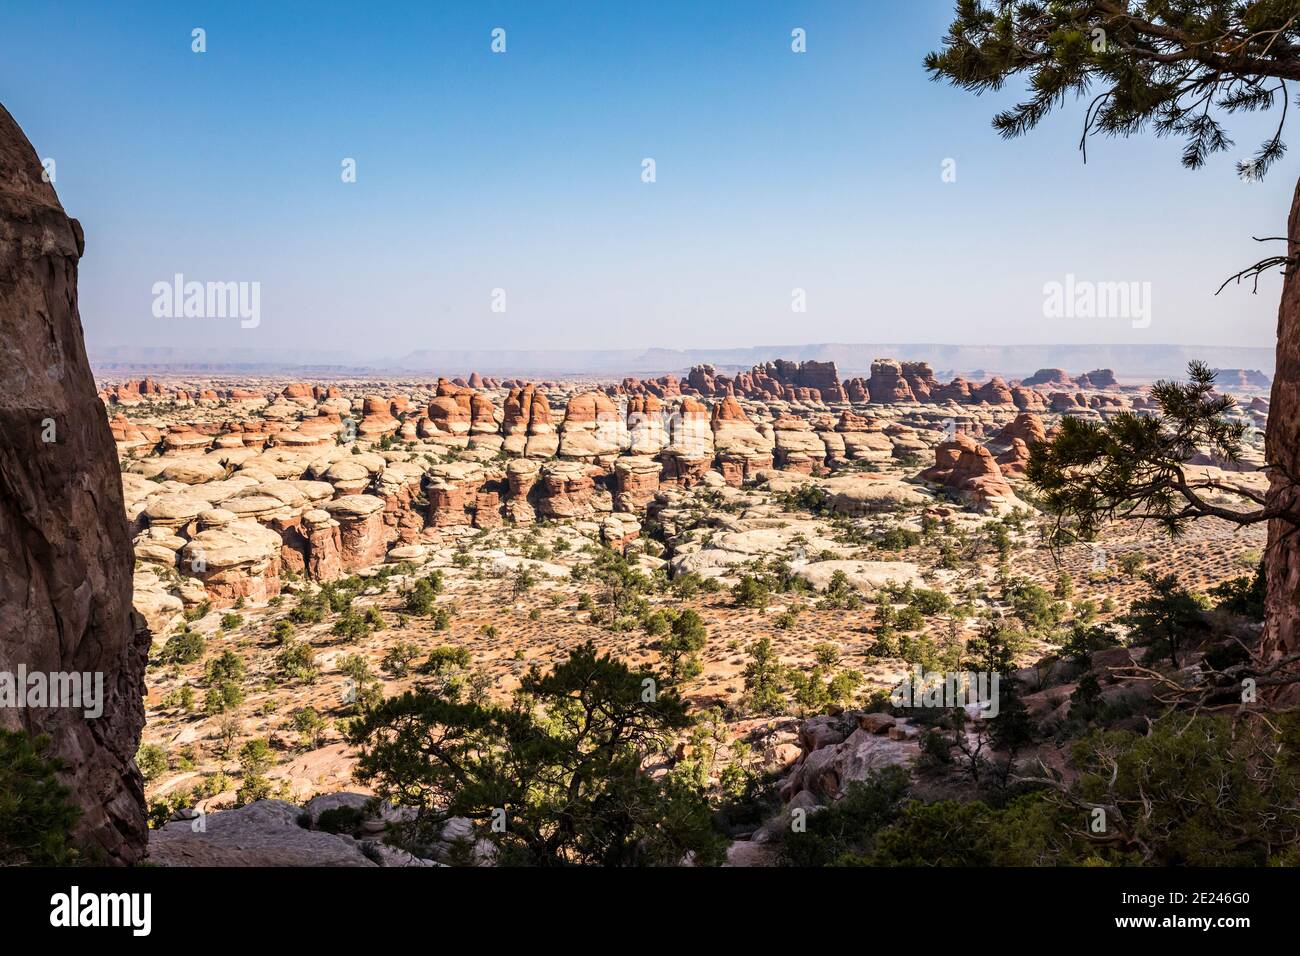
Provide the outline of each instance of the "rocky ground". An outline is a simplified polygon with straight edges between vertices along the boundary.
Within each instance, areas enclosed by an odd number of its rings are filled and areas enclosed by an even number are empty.
[[[919,654],[960,648],[990,615],[1018,612],[1007,600],[1007,581],[1036,584],[1055,595],[1053,615],[1110,621],[1145,589],[1139,571],[1155,567],[1200,592],[1257,565],[1264,533],[1204,520],[1174,543],[1151,528],[1113,528],[1098,548],[1047,549],[1042,520],[1022,479],[1029,445],[1047,436],[1063,414],[1098,417],[1148,406],[1145,394],[1093,372],[1074,380],[1054,369],[1039,374],[1059,397],[1022,383],[939,383],[919,364],[881,361],[869,379],[839,382],[832,367],[774,366],[727,378],[699,369],[686,378],[604,385],[495,381],[281,383],[215,381],[101,383],[121,461],[126,510],[136,538],[136,605],[153,630],[141,764],[160,823],[177,816],[152,842],[156,862],[309,861],[388,865],[421,862],[382,845],[378,817],[369,840],[298,827],[299,808],[320,800],[359,801],[345,729],[361,698],[392,695],[428,679],[417,667],[439,648],[458,648],[455,678],[491,697],[506,698],[530,664],[547,667],[587,640],[627,660],[663,666],[656,612],[696,610],[708,632],[698,671],[683,687],[696,711],[717,713],[720,766],[737,753],[755,770],[774,776],[786,807],[833,800],[844,785],[881,762],[909,762],[917,750],[916,727],[861,709],[873,694],[894,686]],[[834,704],[789,702],[787,714],[755,714],[746,702],[744,672],[751,650],[765,636],[785,666],[849,674]],[[251,740],[266,742],[264,798],[236,811],[249,768],[239,757]],[[1226,480],[1260,488],[1255,446],[1227,473],[1207,459],[1200,467]],[[601,568],[614,553],[639,575],[632,596],[613,595]],[[738,865],[771,861],[762,829],[740,835],[730,857]],[[1251,425],[1263,426],[1267,404],[1255,399],[1240,410]],[[1023,650],[1025,664],[1053,651],[1041,642]],[[200,810],[211,825],[196,833],[191,818]]]

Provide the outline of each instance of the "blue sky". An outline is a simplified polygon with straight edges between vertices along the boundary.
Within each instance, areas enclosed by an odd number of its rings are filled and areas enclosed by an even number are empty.
[[[1297,165],[1287,158],[1260,184],[1241,183],[1231,166],[1266,135],[1263,122],[1232,123],[1238,147],[1196,174],[1180,168],[1176,141],[1093,141],[1086,166],[1076,149],[1082,106],[1073,106],[1018,142],[998,139],[988,120],[1021,89],[982,98],[927,80],[920,60],[939,43],[951,14],[950,0],[866,0],[810,3],[518,2],[133,4],[9,2],[0,39],[0,99],[56,168],[59,197],[88,234],[81,276],[82,319],[91,345],[341,349],[361,357],[428,348],[686,348],[817,342],[1272,344],[1279,282],[1212,295],[1221,280],[1263,254],[1250,237],[1282,232]],[[261,283],[261,324],[250,330],[229,319],[155,319],[150,288],[180,272],[188,279]],[[1151,282],[1152,322],[1146,329],[1118,319],[1043,318],[1043,285],[1071,273],[1084,280]],[[790,51],[792,28],[807,30],[807,53]],[[807,313],[791,312],[791,289],[806,289]],[[507,53],[490,52],[493,28],[506,29]],[[207,53],[191,52],[193,28],[207,30]],[[491,312],[492,289],[506,289],[507,312]],[[357,182],[341,182],[341,162],[356,159]],[[655,159],[657,182],[641,182],[643,158]],[[956,160],[956,182],[942,182],[942,162]]]

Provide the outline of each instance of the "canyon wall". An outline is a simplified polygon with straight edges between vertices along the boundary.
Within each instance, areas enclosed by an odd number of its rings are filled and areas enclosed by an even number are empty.
[[[103,675],[103,714],[88,719],[81,708],[0,708],[0,727],[47,734],[66,767],[65,778],[83,812],[77,835],[91,862],[128,863],[141,857],[146,839],[143,785],[133,761],[143,721],[143,675],[150,636],[132,610],[132,551],[115,448],[87,359],[77,301],[77,270],[84,243],[81,225],[66,216],[33,148],[8,112],[0,105],[0,393],[0,672],[77,672]]]

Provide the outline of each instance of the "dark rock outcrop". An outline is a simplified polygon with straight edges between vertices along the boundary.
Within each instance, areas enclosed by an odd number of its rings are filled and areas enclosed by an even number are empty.
[[[103,714],[87,719],[82,708],[0,709],[0,726],[50,735],[53,751],[67,764],[66,779],[83,813],[76,834],[91,859],[109,863],[131,863],[143,854],[146,835],[143,784],[133,761],[143,723],[143,676],[150,636],[132,606],[133,549],[126,522],[120,473],[103,403],[99,400],[85,351],[77,297],[77,269],[84,246],[82,228],[64,212],[32,146],[8,112],[0,106],[0,322],[5,346],[0,350],[0,671],[102,673]]]

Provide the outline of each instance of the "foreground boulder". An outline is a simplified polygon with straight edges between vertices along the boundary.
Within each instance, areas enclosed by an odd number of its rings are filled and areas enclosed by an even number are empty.
[[[67,764],[66,779],[82,812],[76,835],[92,857],[107,863],[131,863],[140,857],[145,847],[145,811],[142,780],[133,760],[143,723],[143,676],[150,635],[132,611],[133,549],[125,517],[121,479],[112,435],[87,360],[77,302],[77,265],[85,244],[80,224],[66,216],[32,146],[7,111],[0,106],[0,324],[5,345],[0,351],[0,671],[102,673],[104,713],[94,720],[75,707],[0,709],[0,727],[50,735],[53,751]]]
[[[149,842],[149,861],[156,866],[204,866],[209,867],[270,866],[371,867],[378,865],[363,852],[363,847],[352,837],[309,830],[299,825],[302,808],[279,800],[261,800],[241,808],[173,822],[152,833]]]

